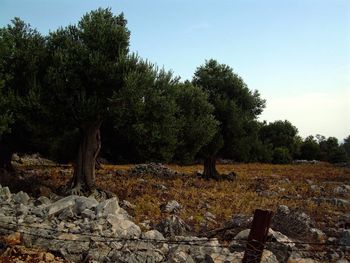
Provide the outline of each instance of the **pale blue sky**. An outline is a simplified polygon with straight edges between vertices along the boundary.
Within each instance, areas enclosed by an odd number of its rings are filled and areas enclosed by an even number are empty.
[[[204,63],[206,59],[212,58],[229,65],[243,78],[250,88],[259,90],[263,98],[267,99],[267,107],[260,119],[270,121],[281,119],[288,119],[298,128],[301,136],[320,133],[326,136],[335,136],[340,140],[350,134],[350,0],[344,0],[177,0],[114,0],[0,0],[0,27],[8,24],[11,18],[18,16],[45,34],[62,26],[77,22],[84,13],[99,7],[111,7],[114,13],[124,12],[131,32],[131,50],[159,65],[171,70],[183,79],[191,79],[196,67]]]

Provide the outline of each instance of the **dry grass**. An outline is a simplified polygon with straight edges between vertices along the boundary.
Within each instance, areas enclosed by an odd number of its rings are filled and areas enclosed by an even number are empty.
[[[232,165],[218,165],[219,172],[226,173],[233,171],[238,174],[237,180],[232,182],[223,180],[224,181],[205,180],[196,176],[195,172],[202,169],[201,165],[186,166],[168,165],[180,175],[170,177],[147,175],[140,177],[126,175],[117,175],[116,170],[122,170],[127,171],[133,165],[106,165],[97,172],[97,187],[116,193],[120,200],[127,200],[137,206],[133,211],[129,211],[135,218],[136,222],[141,222],[148,219],[154,224],[160,221],[163,216],[158,208],[161,204],[171,200],[177,200],[183,207],[180,216],[189,224],[199,231],[206,212],[210,212],[217,217],[217,225],[211,224],[210,228],[217,227],[229,219],[235,214],[252,214],[255,208],[270,209],[275,210],[279,204],[284,204],[293,208],[300,208],[313,217],[319,224],[328,225],[334,223],[339,215],[347,211],[347,207],[338,207],[327,204],[317,205],[311,198],[321,196],[320,192],[312,191],[307,180],[312,180],[313,184],[324,187],[323,197],[337,197],[349,199],[349,193],[345,196],[338,196],[333,193],[334,187],[343,184],[350,184],[350,169],[334,167],[328,164],[279,165],[257,164],[236,164]],[[21,167],[28,173],[31,168],[31,173],[45,186],[55,190],[60,186],[66,184],[71,176],[71,168],[55,167],[50,168],[40,167]],[[273,196],[262,196],[258,194],[258,190],[273,193]],[[285,196],[293,197],[287,200]],[[166,186],[166,191],[161,187]]]

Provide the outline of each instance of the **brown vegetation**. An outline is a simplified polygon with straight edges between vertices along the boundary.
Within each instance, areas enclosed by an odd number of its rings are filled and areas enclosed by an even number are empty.
[[[253,164],[242,164],[218,165],[217,168],[220,173],[227,174],[233,170],[238,176],[235,181],[223,180],[206,180],[197,176],[195,172],[201,169],[201,165],[184,166],[170,165],[167,166],[178,173],[173,176],[164,176],[144,175],[140,176],[130,175],[127,171],[134,165],[103,165],[102,169],[97,172],[97,186],[102,189],[113,192],[122,200],[126,200],[136,206],[129,213],[135,216],[136,223],[146,220],[150,220],[151,224],[155,224],[161,220],[163,216],[159,208],[161,204],[176,199],[183,207],[180,216],[197,231],[203,230],[204,213],[209,212],[215,215],[217,224],[211,223],[204,228],[214,228],[219,226],[230,219],[234,214],[252,214],[254,209],[258,208],[275,210],[278,205],[284,204],[292,208],[299,208],[315,219],[320,228],[332,225],[337,221],[337,218],[349,208],[325,203],[318,204],[311,198],[326,197],[337,197],[349,199],[349,192],[344,197],[334,193],[334,187],[345,183],[350,184],[350,169],[336,167],[323,163],[318,164],[285,165]],[[49,195],[51,190],[56,193],[60,187],[66,185],[71,177],[72,171],[71,167],[27,167],[17,167],[23,181],[12,181],[18,191],[22,187],[18,184],[23,184],[28,191],[28,183],[23,183],[35,179],[35,184],[31,184],[31,189],[34,194]],[[313,190],[311,184],[322,188],[322,190]]]

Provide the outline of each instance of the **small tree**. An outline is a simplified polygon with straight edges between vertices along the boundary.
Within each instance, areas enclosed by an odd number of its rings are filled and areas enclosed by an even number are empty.
[[[298,131],[296,127],[292,125],[289,121],[285,120],[285,121],[278,120],[278,121],[273,122],[263,126],[260,130],[260,138],[264,144],[271,144],[273,149],[281,148],[287,149],[291,157],[295,156],[297,154],[299,137],[297,135]]]
[[[249,136],[249,123],[255,120],[265,106],[265,101],[261,99],[258,91],[250,91],[242,79],[227,65],[221,64],[214,60],[208,60],[205,65],[198,67],[194,75],[193,83],[199,86],[208,93],[209,102],[214,106],[214,115],[216,120],[220,122],[220,126],[217,133],[213,137],[211,141],[203,149],[203,155],[205,156],[204,165],[204,176],[208,178],[217,178],[218,174],[215,167],[216,157],[218,153],[225,156],[237,157],[237,153],[234,150],[242,139]]]
[[[125,63],[129,45],[129,34],[123,14],[116,16],[108,9],[98,9],[83,16],[77,25],[71,25],[51,33],[48,40],[48,51],[50,55],[50,66],[48,70],[48,85],[43,92],[43,101],[54,120],[60,125],[72,130],[79,129],[80,135],[80,140],[74,167],[74,172],[71,184],[74,193],[81,193],[81,190],[93,190],[95,186],[95,162],[101,146],[100,127],[112,107],[118,107],[118,102],[113,100],[115,93],[123,86],[125,73],[128,69]]]

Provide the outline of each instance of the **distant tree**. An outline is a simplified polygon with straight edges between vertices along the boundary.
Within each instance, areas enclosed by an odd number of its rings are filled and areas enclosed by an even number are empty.
[[[36,125],[37,121],[40,117],[39,91],[42,85],[46,66],[45,63],[46,54],[45,49],[45,39],[35,30],[18,18],[14,18],[8,26],[0,29],[0,115],[0,168],[12,169],[11,160],[13,151],[29,151],[33,150],[37,147],[34,141],[34,133],[38,132]]]
[[[297,136],[298,131],[296,127],[292,125],[289,121],[285,120],[285,121],[278,120],[278,121],[273,122],[263,126],[260,130],[260,137],[263,143],[272,145],[273,149],[279,148],[288,149],[289,155],[293,157],[297,153],[298,143],[299,138]]]
[[[301,159],[310,160],[316,160],[319,158],[320,154],[320,147],[317,141],[314,137],[315,136],[309,136],[302,142],[300,150],[300,157]]]
[[[215,60],[211,59],[197,69],[194,75],[193,84],[198,86],[205,90],[208,94],[209,101],[214,107],[214,113],[215,117],[220,123],[219,129],[207,146],[203,148],[204,162],[204,176],[208,178],[217,178],[218,174],[215,164],[217,154],[238,158],[236,148],[242,139],[249,137],[249,131],[250,122],[254,121],[262,111],[265,105],[265,101],[261,99],[259,93],[256,91],[253,92],[249,90],[243,79],[233,72],[232,68],[224,64],[220,64]]]
[[[348,137],[344,139],[344,144],[343,142],[342,146],[347,154],[349,161],[350,159],[350,134]]]
[[[319,144],[320,146],[320,159],[323,161],[327,161],[331,163],[336,163],[345,162],[347,161],[347,157],[346,150],[342,147],[340,146],[337,138],[333,137],[328,137],[327,139],[321,140]]]
[[[249,151],[247,157],[242,161],[247,162],[258,162],[269,163],[272,161],[273,155],[273,149],[271,144],[264,144],[260,138],[260,128],[267,124],[265,124],[265,122],[254,121],[256,122],[251,122],[252,127],[249,132],[250,136],[246,137],[246,140],[242,140],[241,143],[241,148],[244,148],[246,150],[240,152],[245,152]],[[245,148],[244,145],[246,146]]]
[[[71,183],[72,193],[80,193],[93,190],[95,186],[95,162],[101,146],[100,131],[101,124],[109,113],[111,108],[119,106],[114,95],[124,84],[124,78],[128,70],[125,64],[129,46],[129,31],[126,27],[126,21],[123,14],[116,16],[108,9],[98,9],[83,16],[77,25],[71,25],[51,33],[48,39],[48,51],[50,55],[50,64],[47,77],[49,83],[43,91],[42,100],[52,117],[56,122],[55,127],[64,127],[71,131],[78,129],[80,134],[79,145],[75,162],[73,177]]]

